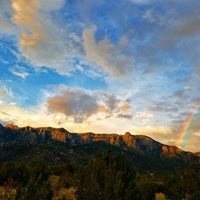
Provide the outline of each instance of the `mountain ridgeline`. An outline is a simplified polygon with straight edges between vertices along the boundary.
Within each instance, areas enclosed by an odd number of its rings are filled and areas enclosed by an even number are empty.
[[[189,157],[193,155],[192,153],[184,151],[174,146],[169,146],[158,142],[147,136],[141,135],[131,135],[128,131],[124,135],[112,134],[106,134],[84,133],[83,134],[71,133],[63,128],[59,128],[45,127],[35,128],[28,126],[20,128],[17,125],[9,124],[4,127],[0,125],[0,143],[11,142],[18,142],[24,144],[35,144],[43,142],[49,140],[56,140],[72,146],[79,145],[87,144],[100,141],[112,145],[125,149],[129,149],[136,150],[146,153],[152,154],[153,155],[159,152],[164,155],[171,157],[176,156],[184,156]]]
[[[109,147],[118,149],[119,151],[123,151],[129,154],[143,156],[148,156],[152,159],[175,159],[181,161],[181,163],[189,163],[194,160],[194,161],[198,161],[198,156],[190,152],[186,152],[174,146],[170,146],[162,144],[158,142],[147,136],[141,135],[131,135],[128,131],[124,135],[112,134],[102,134],[86,133],[82,134],[72,133],[69,132],[63,128],[59,128],[45,127],[35,128],[28,126],[20,128],[17,125],[9,124],[4,127],[0,124],[0,143],[9,143],[16,142],[22,144],[39,144],[46,141],[59,141],[67,145],[75,148],[86,149],[93,149],[95,154],[99,146]]]

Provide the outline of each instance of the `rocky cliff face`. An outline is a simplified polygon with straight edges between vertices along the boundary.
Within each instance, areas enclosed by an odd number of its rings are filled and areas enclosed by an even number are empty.
[[[195,155],[199,157],[200,157],[200,152],[196,152]]]
[[[123,135],[113,134],[99,134],[89,133],[81,134],[71,133],[66,130],[62,128],[42,127],[38,128],[34,128],[29,126],[20,128],[15,125],[10,124],[4,127],[0,124],[0,142],[11,142],[16,141],[14,142],[31,143],[36,143],[51,139],[60,141],[70,145],[80,145],[100,141],[123,148],[125,150],[129,149],[130,150],[136,150],[136,151],[155,156],[174,157],[178,157],[189,156],[193,154],[191,153],[182,151],[182,150],[174,146],[170,146],[162,144],[156,141],[149,137],[142,135],[132,135],[128,132]]]

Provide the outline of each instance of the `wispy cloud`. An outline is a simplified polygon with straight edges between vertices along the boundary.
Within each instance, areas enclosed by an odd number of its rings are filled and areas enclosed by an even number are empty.
[[[10,67],[10,71],[12,74],[22,78],[23,79],[25,79],[28,75],[29,77],[29,74],[24,67],[23,67],[16,65],[15,67],[11,68]]]
[[[0,97],[3,97],[7,95],[8,93],[8,92],[5,88],[0,86]]]
[[[109,40],[108,38],[104,38],[104,39],[100,41],[96,41],[94,36],[95,32],[95,28],[91,28],[89,29],[85,29],[83,33],[83,36],[84,46],[87,58],[93,62],[104,71],[110,75],[119,77],[128,74],[132,70],[131,66],[134,62],[134,58],[126,54],[127,52],[128,42],[125,37],[122,37],[118,44],[116,45],[112,44]]]
[[[150,0],[128,0],[131,2],[135,4],[145,4],[150,2]]]

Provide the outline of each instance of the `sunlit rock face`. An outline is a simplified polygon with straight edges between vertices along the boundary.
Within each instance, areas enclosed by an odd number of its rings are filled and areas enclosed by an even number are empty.
[[[15,130],[19,130],[19,127],[16,125],[10,124],[8,124],[4,127],[7,128],[14,129]]]
[[[122,137],[123,141],[127,144],[128,147],[136,148],[136,139],[128,132],[126,132]]]
[[[163,145],[162,147],[162,151],[164,154],[168,154],[169,156],[173,156],[171,157],[178,155],[176,154],[180,154],[184,152],[180,149],[174,146],[167,146]]]
[[[200,152],[196,152],[195,155],[199,157],[200,157]]]

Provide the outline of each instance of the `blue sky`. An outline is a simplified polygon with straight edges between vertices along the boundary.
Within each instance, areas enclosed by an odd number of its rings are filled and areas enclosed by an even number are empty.
[[[62,127],[74,132],[84,132],[91,131],[101,133],[122,133],[129,131],[133,134],[145,134],[168,145],[175,145],[182,128],[187,117],[200,97],[200,16],[199,12],[200,2],[196,0],[120,0],[116,1],[112,0],[29,0],[0,0],[0,120],[1,124],[13,123],[19,126],[47,126]],[[184,150],[199,151],[200,133],[200,114],[197,109]]]

